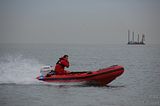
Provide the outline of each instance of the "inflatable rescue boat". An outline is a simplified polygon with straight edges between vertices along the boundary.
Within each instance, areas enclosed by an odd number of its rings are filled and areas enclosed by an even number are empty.
[[[48,76],[48,73],[52,70],[50,69],[54,69],[50,66],[46,66],[42,67],[40,71],[41,75],[37,77],[37,79],[42,81],[49,82],[83,82],[87,84],[100,85],[105,85],[109,83],[118,77],[124,72],[124,68],[122,66],[116,65],[111,66],[106,68],[100,69],[96,71],[89,71],[73,72],[68,73],[70,74],[62,75],[56,75],[53,73],[54,74],[49,74]]]

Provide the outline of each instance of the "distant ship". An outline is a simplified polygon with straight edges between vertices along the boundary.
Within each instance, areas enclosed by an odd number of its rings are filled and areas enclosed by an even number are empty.
[[[146,35],[142,34],[142,38],[140,42],[139,40],[139,33],[138,36],[137,41],[134,41],[134,32],[132,32],[132,40],[130,40],[130,30],[128,30],[128,43],[126,44],[131,45],[145,45],[144,40],[145,42],[145,36]]]

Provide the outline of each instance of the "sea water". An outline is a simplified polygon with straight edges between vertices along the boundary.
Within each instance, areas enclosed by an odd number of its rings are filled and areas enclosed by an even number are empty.
[[[69,45],[47,44],[1,44],[0,47],[0,106],[160,106],[160,45],[124,45],[126,44],[118,45]],[[36,77],[41,74],[39,73],[41,66],[48,65],[54,66],[59,58],[65,54],[69,55],[69,59],[71,66],[66,70],[77,71],[94,71],[98,69],[108,67],[116,64],[124,66],[125,70],[124,74],[119,77],[115,80],[106,86],[101,87],[95,86],[89,86],[78,83],[47,83],[40,81],[36,80]]]

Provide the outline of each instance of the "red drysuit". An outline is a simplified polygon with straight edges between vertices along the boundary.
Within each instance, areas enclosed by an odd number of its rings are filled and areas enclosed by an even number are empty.
[[[68,68],[69,67],[69,63],[68,59],[67,59],[63,57],[61,58],[60,58],[55,67],[55,71],[57,75],[63,75],[68,73],[69,72],[63,69],[66,67]]]

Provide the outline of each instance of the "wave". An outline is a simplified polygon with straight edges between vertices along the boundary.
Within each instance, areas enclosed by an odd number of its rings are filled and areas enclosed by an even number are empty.
[[[0,84],[33,84],[40,83],[35,79],[39,74],[40,65],[41,66],[43,65],[41,64],[35,59],[31,59],[25,58],[21,55],[16,56],[6,55],[4,57],[0,57]]]

